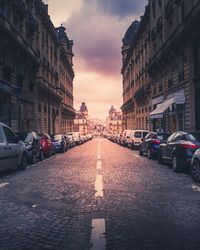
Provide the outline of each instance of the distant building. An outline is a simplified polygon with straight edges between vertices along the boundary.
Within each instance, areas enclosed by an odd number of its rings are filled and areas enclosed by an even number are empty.
[[[74,120],[74,129],[72,129],[76,132],[80,132],[81,135],[84,135],[90,132],[91,130],[91,125],[89,119],[87,106],[86,106],[85,102],[83,102],[80,107],[80,110],[76,112],[76,116]]]
[[[111,106],[111,107],[109,111],[109,115],[106,120],[106,129],[109,133],[116,134],[121,134],[123,129],[123,116],[121,112],[122,111],[118,111],[113,107],[115,106]]]

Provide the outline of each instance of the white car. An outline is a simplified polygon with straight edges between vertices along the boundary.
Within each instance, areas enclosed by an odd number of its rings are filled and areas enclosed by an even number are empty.
[[[25,169],[27,165],[26,148],[24,142],[20,141],[16,134],[6,125],[2,123],[0,123],[0,171],[2,171],[9,168],[18,167],[18,169]]]
[[[139,130],[133,130],[131,134],[129,136],[127,140],[127,144],[130,149],[134,149],[139,148],[140,143],[141,145],[142,139],[144,139],[149,132],[148,130],[141,130],[137,129]]]

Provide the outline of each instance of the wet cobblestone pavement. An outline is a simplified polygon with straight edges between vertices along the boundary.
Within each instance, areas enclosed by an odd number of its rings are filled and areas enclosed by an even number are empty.
[[[145,157],[139,157],[138,152],[121,147],[105,139],[95,139],[85,144],[74,148],[63,154],[59,154],[35,165],[22,172],[13,170],[1,175],[0,180],[0,250],[11,249],[15,250],[28,249],[40,250],[44,249],[63,250],[111,249],[116,250],[134,249],[138,250],[155,249],[179,249],[183,250],[200,249],[200,193],[198,187],[188,175],[174,173],[169,167],[158,164],[156,160],[149,160]],[[103,229],[99,243],[92,234],[92,225],[97,225],[97,231]],[[103,184],[103,190],[98,190]]]

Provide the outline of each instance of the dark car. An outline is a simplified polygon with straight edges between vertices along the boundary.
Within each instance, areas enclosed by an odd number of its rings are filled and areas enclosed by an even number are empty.
[[[169,136],[166,142],[159,145],[158,161],[161,163],[166,162],[170,164],[175,172],[179,172],[188,169],[190,166],[192,157],[197,149],[200,148],[200,144],[193,135],[185,132],[175,132]]]
[[[27,157],[28,162],[34,164],[39,160],[42,161],[43,159],[43,153],[41,145],[40,146],[40,141],[39,136],[35,133],[37,132],[31,131],[33,132],[23,133],[19,133],[18,135],[20,140],[24,142],[26,147]]]
[[[190,170],[190,173],[192,177],[196,182],[200,182],[200,149],[198,149],[193,156]]]
[[[166,136],[166,135],[153,132],[149,132],[143,140],[142,138],[142,142],[139,147],[139,154],[142,155],[148,155],[146,156],[150,159],[158,156],[159,145],[165,140]]]
[[[56,134],[58,135],[54,135],[53,138],[53,142],[56,152],[60,152],[64,153],[66,151],[67,147],[67,143],[65,138],[64,135],[60,134]]]
[[[42,151],[45,157],[49,157],[53,155],[54,153],[55,155],[55,148],[52,141],[51,137],[46,133],[45,134],[41,136],[40,140],[40,144],[42,148]]]

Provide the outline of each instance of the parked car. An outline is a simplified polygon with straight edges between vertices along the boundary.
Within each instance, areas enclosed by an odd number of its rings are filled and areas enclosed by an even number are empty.
[[[40,144],[40,140],[38,134],[37,136],[36,132],[32,131],[33,132],[25,133],[19,133],[18,135],[20,140],[24,142],[26,147],[27,157],[28,162],[34,164],[39,160],[42,161],[44,157],[43,154],[42,148]]]
[[[149,132],[150,131],[144,130],[132,130],[132,131],[127,138],[127,143],[126,141],[127,146],[131,149],[136,149],[136,148],[138,149],[142,141],[146,136]]]
[[[40,144],[42,148],[43,153],[45,157],[49,157],[53,155],[54,153],[55,155],[55,148],[51,138],[46,132],[45,134],[41,136],[40,140]]]
[[[145,138],[144,138],[139,146],[139,154],[142,155],[147,155],[148,159],[159,156],[158,155],[158,152],[159,146],[165,139],[167,135],[163,134],[155,133],[156,132],[151,132],[147,134]]]
[[[166,142],[160,144],[159,147],[158,159],[159,163],[161,163],[165,162],[169,163],[175,172],[179,172],[184,170],[190,167],[191,161],[194,154],[197,149],[200,148],[200,144],[193,135],[185,132],[175,132],[169,136]]]
[[[53,140],[52,141],[56,152],[60,152],[64,153],[67,149],[67,143],[65,138],[64,135],[60,134],[57,134],[53,136]]]
[[[80,133],[78,132],[72,132],[67,134],[71,134],[73,137],[75,141],[76,146],[77,145],[80,145],[82,143]]]
[[[123,146],[128,146],[127,141],[127,140],[130,136],[133,131],[134,130],[124,130],[120,139],[120,144]]]
[[[76,146],[76,144],[72,134],[68,133],[70,134],[65,134],[65,137],[66,139],[69,143],[69,148],[71,148],[75,146]]]
[[[190,169],[190,173],[192,177],[196,182],[200,182],[200,149],[197,149],[193,156]]]
[[[23,142],[19,140],[18,136],[6,125],[2,123],[0,123],[0,171],[11,168],[16,167],[23,170],[26,168],[27,164],[26,148],[24,143]]]

